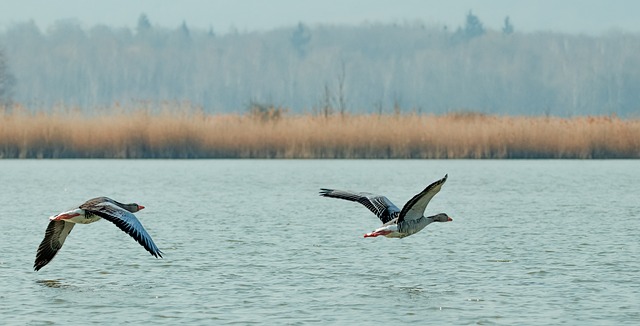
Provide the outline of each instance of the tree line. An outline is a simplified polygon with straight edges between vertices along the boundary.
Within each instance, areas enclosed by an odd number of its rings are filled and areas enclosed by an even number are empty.
[[[412,111],[426,113],[466,111],[520,115],[574,115],[617,114],[621,116],[637,116],[640,112],[640,34],[612,32],[597,36],[567,34],[552,32],[521,33],[517,31],[517,23],[505,18],[504,27],[499,30],[485,29],[479,17],[470,12],[459,28],[451,28],[417,22],[391,23],[365,23],[353,26],[311,25],[304,24],[262,32],[232,31],[221,35],[210,29],[191,29],[186,22],[175,28],[156,26],[148,16],[140,15],[136,29],[118,28],[101,25],[85,27],[75,21],[59,21],[44,31],[33,22],[13,24],[0,33],[0,100],[17,102],[37,110],[48,110],[57,106],[73,106],[88,111],[112,107],[116,103],[125,106],[151,105],[163,101],[187,102],[208,112],[239,112],[259,105],[288,108],[290,112],[394,113]]]

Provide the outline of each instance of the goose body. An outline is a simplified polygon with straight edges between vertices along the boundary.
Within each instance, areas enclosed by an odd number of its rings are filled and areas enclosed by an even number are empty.
[[[157,258],[161,258],[162,254],[140,222],[133,213],[137,212],[145,207],[134,203],[130,204],[123,204],[107,197],[98,197],[89,200],[76,208],[51,216],[44,238],[38,248],[34,265],[34,270],[38,271],[52,260],[61,248],[70,232],[76,224],[89,224],[97,221],[103,219],[110,221],[123,231],[128,234],[147,250],[150,254]]]
[[[453,220],[447,214],[442,213],[431,216],[424,216],[425,209],[430,201],[440,190],[443,184],[447,181],[448,174],[441,179],[434,182],[428,186],[421,192],[417,194],[406,203],[401,210],[390,201],[387,197],[364,192],[356,192],[322,188],[320,192],[321,196],[358,202],[365,206],[372,212],[382,221],[383,225],[375,230],[364,235],[364,237],[371,237],[384,236],[390,238],[404,238],[420,231],[433,222],[448,222]]]

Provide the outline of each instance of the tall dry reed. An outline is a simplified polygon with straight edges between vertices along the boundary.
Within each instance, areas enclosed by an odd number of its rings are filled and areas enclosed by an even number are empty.
[[[0,158],[478,158],[640,158],[640,119],[627,120],[609,116],[564,118],[550,117],[514,117],[477,114],[417,115],[335,115],[326,117],[310,115],[283,115],[274,120],[249,114],[210,115],[191,110],[152,112],[143,109],[131,112],[114,109],[109,113],[86,115],[72,111],[63,111],[51,113],[31,113],[17,107],[9,111],[0,111]]]

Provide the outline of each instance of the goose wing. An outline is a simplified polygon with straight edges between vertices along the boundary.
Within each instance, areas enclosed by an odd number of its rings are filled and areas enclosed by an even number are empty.
[[[162,257],[162,253],[155,244],[152,239],[134,214],[124,209],[123,209],[109,201],[101,201],[96,203],[88,204],[88,202],[79,207],[98,216],[113,223],[123,231],[128,234],[147,250],[150,254],[157,258]]]
[[[38,248],[34,265],[34,270],[37,271],[48,264],[53,259],[64,243],[68,235],[73,228],[75,224],[62,221],[50,221],[46,230],[44,239],[43,239]]]
[[[402,210],[399,215],[398,222],[399,223],[405,220],[413,220],[418,219],[422,217],[427,206],[430,201],[440,190],[443,184],[446,182],[448,175],[445,175],[444,178],[434,182],[427,187],[421,192],[412,198],[403,206]]]
[[[364,192],[357,193],[348,191],[329,189],[322,188],[319,195],[326,197],[342,199],[361,203],[377,216],[381,220],[383,224],[392,220],[398,216],[400,209],[391,202],[387,197]]]

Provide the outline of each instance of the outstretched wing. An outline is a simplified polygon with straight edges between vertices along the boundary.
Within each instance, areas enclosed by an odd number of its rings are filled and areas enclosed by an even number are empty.
[[[320,196],[342,199],[361,203],[377,216],[381,220],[383,224],[388,222],[397,217],[401,210],[391,202],[387,197],[363,192],[359,193],[348,191],[329,189],[322,188],[320,192]]]
[[[100,217],[113,223],[123,231],[128,234],[147,250],[150,254],[157,258],[162,256],[162,252],[157,247],[150,236],[136,217],[130,212],[121,208],[110,202],[106,201],[92,205],[82,205],[81,208]]]
[[[62,221],[50,221],[46,230],[44,239],[43,239],[38,248],[34,265],[34,270],[37,271],[48,264],[53,259],[64,243],[68,235],[73,228],[75,224]]]
[[[413,220],[418,219],[422,217],[427,206],[430,201],[440,190],[443,184],[446,182],[448,175],[445,175],[444,178],[434,182],[424,189],[423,191],[416,195],[407,202],[400,213],[398,220],[398,224],[404,220]]]

